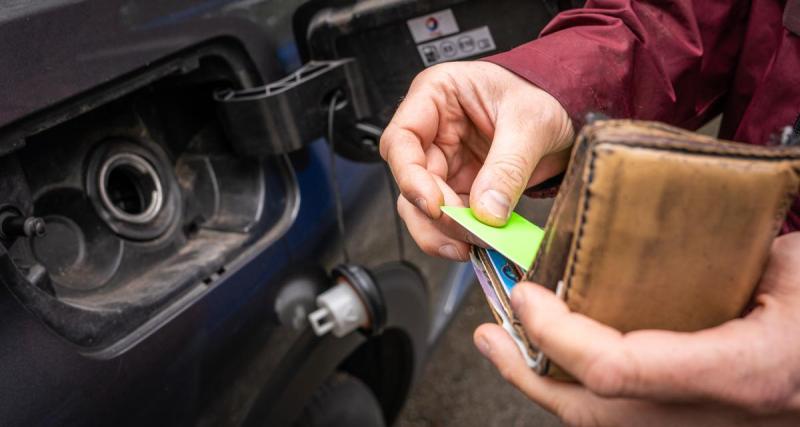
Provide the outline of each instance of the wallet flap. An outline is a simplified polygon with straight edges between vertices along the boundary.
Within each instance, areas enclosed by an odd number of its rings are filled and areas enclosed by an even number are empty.
[[[799,187],[794,162],[720,157],[604,143],[594,146],[592,160],[581,199],[580,217],[565,272],[566,300],[571,309],[623,331],[650,328],[689,331],[711,327],[739,316],[760,277],[772,240],[778,231],[789,203]]]

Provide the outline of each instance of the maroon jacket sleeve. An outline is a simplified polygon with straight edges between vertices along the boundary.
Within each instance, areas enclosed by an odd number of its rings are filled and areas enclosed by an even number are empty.
[[[688,128],[697,127],[714,114],[732,79],[747,19],[748,4],[739,1],[681,0],[670,1],[588,0],[585,8],[562,12],[544,29],[539,39],[485,59],[512,71],[553,95],[569,113],[577,129],[581,128],[586,112],[599,112],[613,118],[631,118],[662,121]]]

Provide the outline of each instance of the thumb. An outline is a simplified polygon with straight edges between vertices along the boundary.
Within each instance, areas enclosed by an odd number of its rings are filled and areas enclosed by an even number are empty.
[[[797,286],[797,278],[800,274],[800,232],[793,232],[781,236],[774,239],[767,264],[760,280],[758,294],[771,294],[782,302],[800,300],[800,292]]]
[[[505,225],[520,197],[527,186],[533,171],[543,154],[542,149],[533,144],[534,133],[521,124],[519,115],[514,115],[509,124],[500,117],[498,120],[493,141],[484,163],[474,181],[470,193],[470,206],[478,219],[488,225],[497,226]]]

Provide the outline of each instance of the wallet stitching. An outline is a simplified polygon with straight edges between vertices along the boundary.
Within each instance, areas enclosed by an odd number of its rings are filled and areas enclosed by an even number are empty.
[[[584,192],[583,209],[578,226],[578,231],[575,240],[575,248],[572,255],[569,272],[566,278],[564,297],[564,301],[567,302],[572,288],[572,282],[575,272],[577,264],[579,260],[578,253],[581,249],[582,241],[584,234],[585,227],[588,217],[589,207],[591,199],[591,193],[590,188],[594,178],[595,168],[595,161],[597,157],[595,145],[588,154],[590,157],[588,163],[588,172]]]
[[[543,244],[548,245],[551,238],[550,234],[553,228],[551,228],[551,221],[557,217],[567,203],[566,197],[562,196],[556,198],[549,217],[545,232],[545,236],[543,240]],[[570,165],[579,161],[579,156],[580,146],[584,144],[590,144],[590,139],[593,135],[591,127],[579,133],[573,146],[570,158]],[[575,180],[580,179],[581,172],[576,168],[569,167],[566,171],[562,185],[562,188],[569,188]],[[527,275],[527,280],[534,281],[534,273],[538,270],[541,263],[547,253],[547,249],[543,249],[537,254],[532,267]],[[591,156],[587,147],[587,152],[583,154],[583,159],[579,162],[585,164],[590,160],[585,158]],[[562,270],[559,274],[561,279],[566,280],[566,271]],[[551,288],[555,290],[557,284],[553,283]],[[548,281],[544,285],[549,287],[552,284]],[[565,300],[566,298],[566,288],[565,290]],[[567,268],[565,262],[564,268]]]
[[[644,137],[642,137],[643,141],[635,141],[617,140],[603,141],[606,143],[614,143],[634,147],[656,149],[678,153],[705,156],[715,156],[724,155],[729,158],[733,158],[750,160],[773,161],[779,161],[796,160],[800,158],[800,154],[777,151],[770,153],[759,153],[744,149],[731,151],[721,150],[713,150],[713,147],[708,148],[694,147],[681,147],[669,146],[668,142],[673,143],[677,140],[659,141],[644,141]],[[652,142],[650,145],[646,142]]]
[[[770,147],[726,141],[708,137],[700,137],[684,130],[654,122],[643,122],[651,128],[666,134],[658,134],[648,133],[639,122],[624,120],[616,120],[597,124],[601,131],[608,130],[613,134],[605,136],[604,142],[609,142],[632,146],[665,149],[669,151],[697,154],[716,155],[723,154],[730,157],[739,157],[759,159],[779,160],[796,159],[800,158],[800,150],[796,147],[790,147],[782,146]],[[634,126],[639,128],[635,139],[629,139],[613,132],[628,126]],[[691,135],[695,140],[690,141],[680,140],[675,137]],[[675,143],[682,145],[676,148]]]

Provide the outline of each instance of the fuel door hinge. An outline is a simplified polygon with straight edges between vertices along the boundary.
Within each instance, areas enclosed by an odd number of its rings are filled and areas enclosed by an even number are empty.
[[[293,73],[280,80],[263,86],[238,90],[227,89],[216,92],[214,98],[218,104],[225,132],[237,152],[242,155],[259,157],[287,153],[300,149],[327,134],[330,109],[334,108],[338,135],[343,131],[350,133],[347,139],[359,139],[359,123],[371,114],[361,72],[356,61],[351,58],[329,61],[311,61]]]

